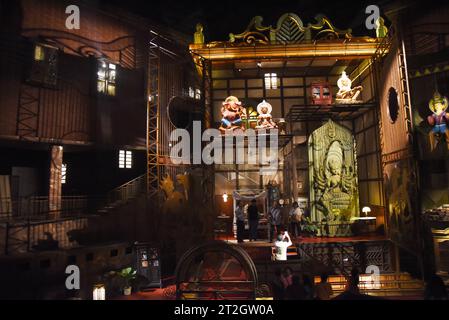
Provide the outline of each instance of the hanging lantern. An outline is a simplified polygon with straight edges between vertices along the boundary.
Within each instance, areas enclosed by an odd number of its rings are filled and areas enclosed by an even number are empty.
[[[105,288],[104,284],[98,284],[94,286],[93,291],[93,300],[106,300],[106,295]]]

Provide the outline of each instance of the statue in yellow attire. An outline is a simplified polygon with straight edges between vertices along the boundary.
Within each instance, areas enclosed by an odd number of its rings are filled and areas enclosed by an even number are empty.
[[[199,23],[197,23],[196,26],[196,31],[194,34],[194,44],[204,44],[205,40],[203,32],[203,25]]]
[[[377,38],[381,38],[386,37],[387,33],[388,33],[388,29],[385,25],[384,23],[384,19],[381,17],[380,17],[375,21],[376,27],[376,34]]]

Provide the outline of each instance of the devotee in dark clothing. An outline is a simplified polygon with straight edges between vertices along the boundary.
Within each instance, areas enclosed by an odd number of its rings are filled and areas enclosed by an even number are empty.
[[[292,277],[292,284],[287,287],[285,294],[285,300],[302,300],[306,299],[307,295],[307,294],[300,282],[300,278],[296,275]]]
[[[240,200],[238,201],[237,202],[237,206],[235,210],[236,221],[237,229],[237,239],[238,243],[242,243],[243,241],[243,234],[245,229],[245,225],[244,218],[245,220],[243,208],[243,204]]]
[[[307,275],[303,275],[303,286],[305,293],[305,299],[308,300],[313,300],[314,296],[314,287],[312,281],[312,279]]]
[[[256,199],[251,200],[251,204],[248,208],[249,231],[249,235],[250,241],[256,241],[257,239],[257,231],[258,227],[259,217],[258,209],[256,203]]]
[[[424,297],[425,300],[448,300],[448,295],[446,287],[443,280],[440,277],[435,274],[433,274],[426,282]]]
[[[347,283],[345,291],[336,297],[331,300],[383,300],[380,298],[360,293],[359,286],[358,288],[359,280],[359,272],[357,268],[353,268],[351,272],[351,275]]]
[[[333,290],[331,285],[328,281],[327,283],[328,278],[328,274],[322,274],[321,277],[321,282],[316,285],[316,298],[319,300],[330,300],[330,299],[333,294]]]
[[[281,207],[280,209],[279,204],[276,200],[273,204],[273,206],[270,210],[269,214],[270,230],[270,242],[272,242],[274,237],[275,233],[279,234],[281,227],[282,222],[282,218]]]
[[[281,277],[282,279],[282,274],[281,269],[276,269],[275,274],[275,278],[271,285],[273,295],[273,299],[276,300],[283,300],[285,296],[285,291],[283,283]]]

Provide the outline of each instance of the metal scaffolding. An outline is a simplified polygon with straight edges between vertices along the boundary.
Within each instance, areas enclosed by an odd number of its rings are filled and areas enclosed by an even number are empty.
[[[159,85],[160,51],[158,46],[154,42],[150,42],[148,61],[148,91],[147,114],[147,165],[148,181],[147,185],[148,189],[148,198],[155,201],[154,205],[158,205],[160,177],[159,158],[159,127],[160,123],[159,118],[160,111],[159,90]]]

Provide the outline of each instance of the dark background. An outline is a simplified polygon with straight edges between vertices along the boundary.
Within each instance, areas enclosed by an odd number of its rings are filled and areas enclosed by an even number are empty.
[[[240,33],[244,31],[252,18],[257,15],[263,16],[263,25],[275,25],[281,15],[288,12],[296,13],[302,20],[305,25],[315,22],[314,18],[317,13],[325,14],[338,29],[352,28],[354,35],[362,36],[367,35],[373,36],[375,32],[366,30],[365,23],[366,18],[365,9],[370,4],[378,5],[381,11],[394,1],[388,0],[373,1],[325,0],[304,1],[296,0],[249,1],[243,0],[211,0],[207,1],[193,0],[176,1],[172,0],[157,1],[139,0],[97,0],[97,5],[105,5],[109,4],[126,9],[135,14],[146,17],[162,25],[167,26],[186,34],[193,34],[195,30],[195,24],[199,22],[203,23],[205,30],[206,42],[214,41],[227,40],[229,33]],[[398,1],[407,4],[415,1]]]

